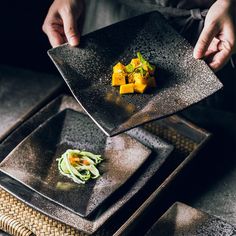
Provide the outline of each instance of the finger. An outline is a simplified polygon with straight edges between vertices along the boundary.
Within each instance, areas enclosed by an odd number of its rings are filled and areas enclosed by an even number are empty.
[[[207,51],[204,58],[205,61],[208,65],[213,62],[213,59],[218,52],[219,51],[210,51],[212,52],[208,51]]]
[[[63,12],[62,11],[61,16],[63,20],[65,36],[66,36],[67,40],[71,46],[77,46],[79,44],[79,40],[80,36],[77,27],[77,20],[72,14],[68,14],[68,12]]]
[[[204,56],[206,59],[213,54],[217,53],[219,50],[218,46],[220,42],[220,40],[216,38],[213,38],[213,39],[204,55]]]
[[[212,61],[210,63],[209,61],[209,66],[211,67],[213,71],[217,71],[221,69],[228,61],[231,55],[230,51],[229,50],[225,50],[225,48],[219,51],[212,57]]]
[[[205,26],[202,31],[198,40],[195,46],[193,56],[195,57],[193,58],[199,59],[203,57],[204,57],[205,53],[207,50],[214,37],[217,35],[218,31],[218,27],[215,25],[211,25],[209,26]]]
[[[52,47],[56,47],[60,45],[65,43],[66,41],[60,33],[55,31],[52,31],[48,33],[48,37],[49,41],[52,46]]]
[[[49,41],[52,46],[52,47],[56,47],[66,42],[66,41],[63,36],[63,31],[64,33],[62,26],[57,24],[53,24],[47,23],[43,27],[43,31],[47,34]]]
[[[210,60],[209,59],[213,54],[217,53],[217,51],[211,50],[207,50],[205,54],[204,60],[206,61]]]
[[[223,34],[219,36],[219,38],[221,42],[218,47],[219,47],[220,50],[224,50],[229,52],[232,53],[233,53],[236,47],[236,32],[232,29],[234,29],[233,25],[231,28],[226,28],[223,33]]]

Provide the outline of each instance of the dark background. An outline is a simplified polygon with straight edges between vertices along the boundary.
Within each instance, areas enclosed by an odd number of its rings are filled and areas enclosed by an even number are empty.
[[[0,63],[3,64],[13,65],[26,68],[29,68],[41,71],[56,72],[53,65],[49,59],[47,55],[47,50],[51,47],[47,40],[47,36],[43,33],[42,29],[42,25],[45,17],[47,13],[48,9],[52,2],[53,1],[48,0],[32,1],[27,0],[25,1],[1,1],[0,6],[1,11],[0,16],[0,56]]]

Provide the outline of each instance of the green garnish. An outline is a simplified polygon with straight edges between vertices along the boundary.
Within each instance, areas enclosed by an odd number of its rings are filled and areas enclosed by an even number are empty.
[[[134,71],[134,68],[132,64],[129,64],[125,66],[125,68],[126,72],[131,73]]]
[[[96,166],[103,160],[100,155],[96,155],[90,152],[85,151],[75,150],[68,149],[61,157],[61,158],[57,159],[58,163],[58,168],[61,174],[66,176],[72,179],[74,182],[79,183],[85,184],[89,179],[94,179],[99,178],[100,174]]]
[[[151,70],[154,70],[154,66],[153,66],[146,60],[144,58],[140,52],[137,52],[137,56],[139,59],[143,66],[142,68],[145,70],[145,68],[147,68]]]
[[[139,59],[141,63],[143,63],[147,62],[143,57],[140,52],[137,52],[137,56]]]

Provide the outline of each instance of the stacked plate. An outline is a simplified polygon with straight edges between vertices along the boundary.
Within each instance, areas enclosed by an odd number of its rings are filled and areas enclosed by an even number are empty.
[[[81,112],[81,108],[73,98],[69,97],[59,97],[29,120],[8,138],[8,142],[20,133],[29,132],[35,125],[39,127],[34,130],[28,135],[10,152],[12,148],[4,143],[0,146],[0,153],[7,148],[10,153],[7,156],[0,164],[1,176],[1,185],[6,189],[28,204],[46,214],[78,229],[87,233],[93,233],[99,229],[102,225],[116,213],[116,214],[134,198],[151,179],[167,158],[173,149],[173,146],[166,143],[156,136],[151,134],[142,128],[136,128],[129,132],[112,137],[107,137],[91,120],[88,116]],[[56,159],[68,148],[86,149],[101,154],[104,158],[104,162],[101,167],[102,174],[101,177],[84,185],[79,185],[61,175],[57,169]]]

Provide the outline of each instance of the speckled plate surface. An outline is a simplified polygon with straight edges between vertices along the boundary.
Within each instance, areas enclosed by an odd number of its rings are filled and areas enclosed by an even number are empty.
[[[80,47],[78,48],[71,47],[67,44],[48,50],[49,55],[55,64],[75,97],[94,121],[106,134],[111,136],[150,121],[161,118],[181,110],[205,98],[220,89],[222,85],[203,60],[195,60],[192,55],[193,50],[186,40],[181,37],[158,12],[152,12],[104,28],[82,37]],[[157,89],[151,92],[145,94],[119,95],[119,89],[111,86],[112,67],[119,61],[126,64],[135,56],[137,51],[140,51],[146,59],[157,66]]]
[[[147,236],[154,236],[158,235],[167,236],[191,236],[189,235],[200,236],[206,235],[213,236],[231,236],[236,235],[236,228],[224,221],[199,210],[196,209],[182,203],[177,202],[158,220],[146,235]]]
[[[4,173],[0,169],[0,186],[22,201],[29,205],[40,212],[71,226],[76,228],[81,231],[91,234],[98,230],[103,230],[103,226],[110,221],[116,222],[113,226],[117,225],[117,219],[123,217],[127,217],[127,212],[126,205],[133,211],[137,205],[135,198],[143,199],[144,192],[143,188],[152,180],[156,182],[153,178],[156,173],[161,173],[159,170],[168,158],[173,149],[172,145],[168,144],[158,137],[146,131],[143,132],[141,128],[136,128],[131,131],[133,136],[141,142],[144,140],[150,140],[143,143],[153,150],[152,151],[152,155],[141,169],[141,173],[137,173],[138,175],[135,181],[130,181],[130,185],[126,188],[121,188],[122,193],[114,198],[111,198],[112,204],[104,202],[103,208],[90,218],[84,218],[52,201],[35,191]],[[68,108],[81,112],[82,110],[81,106],[70,96],[60,96],[28,120],[11,134],[0,146],[0,161],[4,160],[13,149],[38,126],[55,114]],[[106,232],[111,229],[105,226]],[[148,142],[153,145],[148,146]]]
[[[10,153],[8,157],[0,164],[0,169],[7,174],[47,197],[67,208],[83,216],[87,216],[100,206],[102,202],[106,199],[124,184],[139,168],[147,159],[152,151],[146,147],[135,139],[126,134],[122,134],[111,138],[106,136],[91,120],[87,115],[67,109],[51,118],[37,129]],[[56,159],[62,155],[68,149],[73,149],[86,150],[103,156],[104,160],[98,167],[102,175],[98,179],[90,181],[84,185],[75,183],[68,178],[60,174],[58,170]]]
[[[28,118],[47,101],[52,96],[56,93],[63,84],[59,77],[51,75],[27,70],[13,67],[0,65],[0,143],[11,132],[24,121]]]

